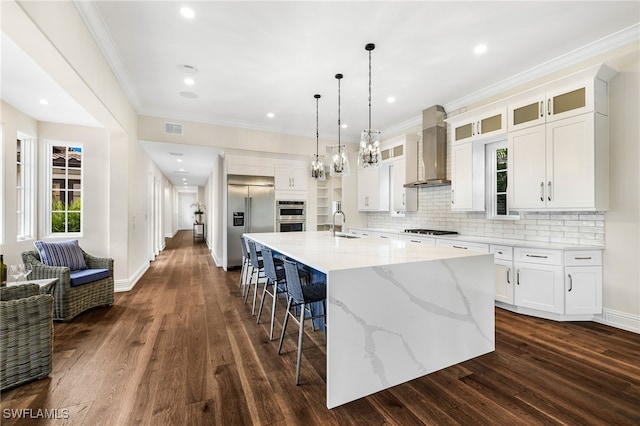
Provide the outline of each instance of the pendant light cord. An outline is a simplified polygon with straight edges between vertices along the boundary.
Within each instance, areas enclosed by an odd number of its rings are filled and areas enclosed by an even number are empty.
[[[318,110],[318,105],[319,99],[322,95],[317,94],[313,96],[316,100],[316,160],[318,160],[319,156],[319,129]]]
[[[369,138],[369,143],[371,140],[371,111],[372,89],[372,59],[371,53],[375,48],[375,44],[369,43],[364,47],[369,53],[369,88],[368,86],[369,92],[368,103],[369,109],[369,116],[368,114],[369,122],[368,132]]]
[[[340,119],[341,113],[340,107],[341,103],[341,98],[340,81],[343,77],[343,75],[341,74],[336,74],[335,78],[338,79],[338,154],[341,154],[341,121]]]

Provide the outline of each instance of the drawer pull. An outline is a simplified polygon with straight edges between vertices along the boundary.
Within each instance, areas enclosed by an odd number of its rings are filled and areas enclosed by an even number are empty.
[[[590,260],[593,258],[590,256],[586,257],[576,257],[573,259],[578,260]]]
[[[511,284],[510,277],[510,268],[508,268],[507,271],[506,279],[508,284]]]
[[[570,274],[568,274],[569,282],[569,287],[568,292],[571,292],[572,290],[572,275]]]
[[[498,254],[502,255],[504,253],[501,251],[497,251]]]
[[[384,238],[385,239],[390,237],[387,236],[380,236],[380,238]]]
[[[526,257],[539,258],[547,259],[548,257],[549,256],[543,255],[538,255],[526,254]]]
[[[418,243],[422,243],[422,241],[416,240],[410,240],[411,242]]]
[[[463,249],[468,249],[468,248],[463,246],[459,246],[453,245],[454,248]]]
[[[517,280],[516,284],[519,285],[520,285],[520,279],[519,281],[520,275],[520,271],[518,268],[517,273]]]

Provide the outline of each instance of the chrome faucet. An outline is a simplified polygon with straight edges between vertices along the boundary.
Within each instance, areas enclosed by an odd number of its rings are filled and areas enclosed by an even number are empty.
[[[346,217],[344,213],[341,209],[341,201],[336,201],[336,210],[333,214],[332,219],[332,230],[334,238],[335,236],[335,223],[336,215],[340,214],[341,215],[343,219],[343,223],[346,223]]]

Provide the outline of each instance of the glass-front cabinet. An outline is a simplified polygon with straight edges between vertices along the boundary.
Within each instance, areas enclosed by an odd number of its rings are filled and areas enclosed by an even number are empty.
[[[595,92],[606,92],[606,87],[602,88],[601,85],[607,84],[596,78],[591,80],[553,90],[532,94],[509,105],[508,110],[508,131],[513,131],[593,111],[596,109]],[[600,103],[597,107],[603,109],[608,108]],[[598,111],[606,115],[608,111]]]
[[[507,128],[506,117],[507,117],[506,108],[498,108],[479,112],[475,110],[471,115],[465,113],[447,120],[451,125],[451,130],[453,143],[460,143],[488,137],[506,132]]]

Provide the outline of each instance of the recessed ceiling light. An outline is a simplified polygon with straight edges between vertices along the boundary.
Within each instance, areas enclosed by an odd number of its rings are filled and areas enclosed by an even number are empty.
[[[481,45],[477,45],[474,49],[474,53],[477,55],[481,55],[487,52],[487,45],[483,44],[479,44]]]
[[[341,128],[345,128],[344,129],[348,128],[348,124],[341,124]]]
[[[271,113],[267,113],[267,117],[270,118],[274,118],[275,116],[275,114],[270,112]]]
[[[198,72],[198,68],[194,66],[185,64],[181,65],[177,65],[178,69],[185,73],[190,74],[195,74]]]
[[[179,170],[182,172],[185,170],[182,168]]]
[[[177,162],[181,162],[184,161],[180,158],[176,159]]]
[[[183,91],[179,93],[180,95],[181,96],[188,99],[197,99],[198,97],[198,95],[192,92],[187,91]]]
[[[186,178],[182,178],[182,180],[186,182],[188,180]]]
[[[195,12],[190,8],[186,7],[182,7],[180,10],[180,12],[184,18],[193,19],[195,16]]]
[[[396,100],[396,98],[392,96],[390,96],[387,98],[387,102],[390,103],[394,103]]]
[[[49,101],[46,99],[40,99],[39,102],[42,105],[49,105]]]
[[[184,79],[184,83],[187,85],[191,86],[195,84],[195,82],[193,78],[188,77]]]

